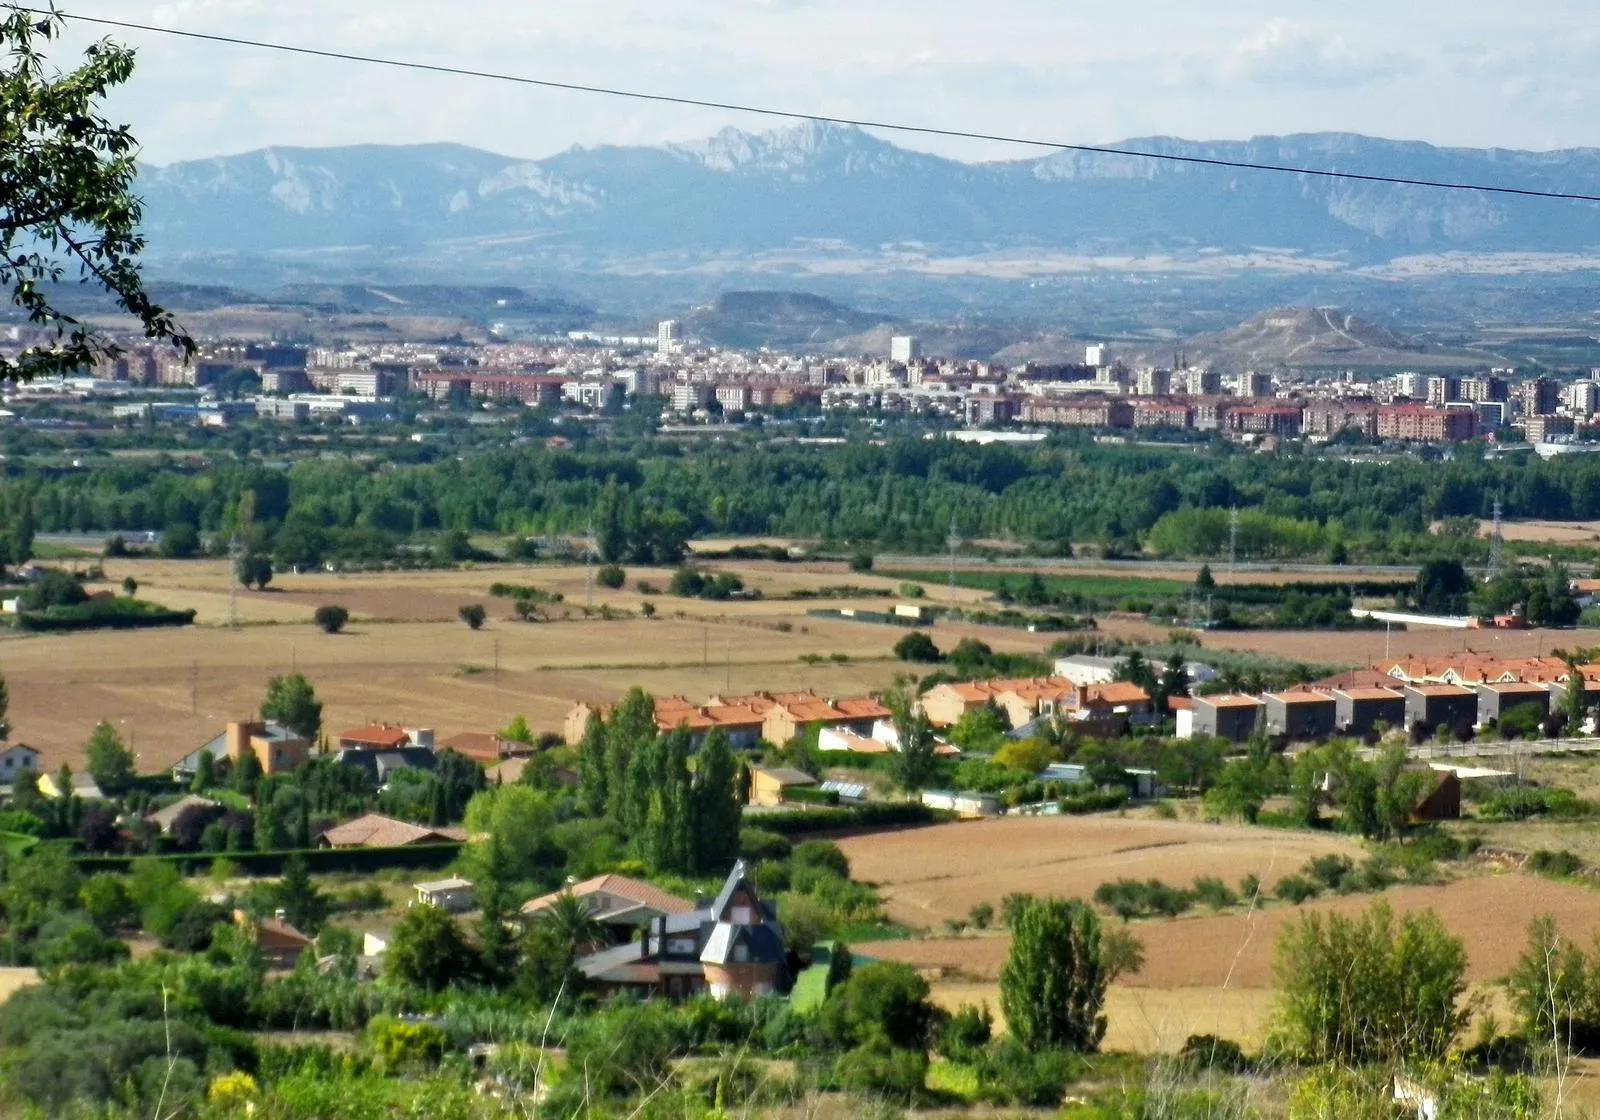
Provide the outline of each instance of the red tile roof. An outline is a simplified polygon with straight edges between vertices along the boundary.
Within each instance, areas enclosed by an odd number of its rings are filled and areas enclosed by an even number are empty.
[[[410,743],[410,737],[404,729],[388,725],[378,724],[347,730],[339,733],[336,737],[337,741],[390,749]]]

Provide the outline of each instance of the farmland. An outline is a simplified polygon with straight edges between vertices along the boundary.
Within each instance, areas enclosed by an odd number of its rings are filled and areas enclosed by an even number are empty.
[[[1216,876],[1235,883],[1243,874],[1257,874],[1268,887],[1315,855],[1334,853],[1359,857],[1359,847],[1346,838],[1329,835],[1183,822],[1102,817],[1013,817],[853,838],[840,842],[858,876],[879,885],[892,919],[915,928],[937,927],[947,920],[964,918],[973,906],[985,902],[996,906],[1011,892],[1088,897],[1101,882],[1122,878],[1157,879],[1185,886],[1200,876]]]

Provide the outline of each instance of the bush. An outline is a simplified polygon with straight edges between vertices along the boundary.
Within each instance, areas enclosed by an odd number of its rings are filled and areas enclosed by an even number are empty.
[[[1273,889],[1274,896],[1289,903],[1297,905],[1317,896],[1321,891],[1317,884],[1301,875],[1289,875],[1280,880]]]
[[[596,581],[602,586],[609,589],[620,589],[626,581],[626,571],[620,566],[614,563],[602,566],[596,573]]]
[[[341,631],[349,620],[349,611],[341,605],[324,605],[317,607],[313,615],[313,622],[327,634],[335,634]]]
[[[1578,874],[1584,867],[1583,861],[1572,852],[1566,849],[1555,851],[1541,849],[1534,852],[1529,859],[1529,869],[1537,873],[1553,877],[1569,877]]]
[[[1094,901],[1124,920],[1148,916],[1176,916],[1191,908],[1196,897],[1191,893],[1153,879],[1143,882],[1127,878],[1100,884],[1094,894]]]
[[[940,1012],[930,1001],[928,983],[910,966],[898,963],[875,962],[854,969],[849,979],[834,990],[822,1007],[821,1025],[825,1034],[838,1046],[863,1045],[880,1038],[895,1047],[923,1050],[927,1045]]]
[[[1030,1052],[1009,1036],[992,1045],[979,1066],[980,1095],[984,1100],[1003,1105],[1019,1107],[1054,1108],[1059,1106],[1067,1088],[1080,1069],[1081,1061],[1069,1051],[1050,1049]]]
[[[1191,891],[1195,899],[1214,911],[1219,911],[1237,903],[1239,897],[1218,877],[1197,877],[1194,882]]]
[[[791,843],[783,836],[777,833],[757,828],[741,828],[739,835],[740,855],[754,862],[779,861],[789,858],[792,848]]]
[[[1212,1071],[1233,1075],[1245,1073],[1250,1069],[1251,1063],[1240,1046],[1235,1042],[1212,1035],[1191,1035],[1185,1041],[1178,1054],[1179,1061],[1196,1073]]]
[[[1309,859],[1302,869],[1303,875],[1328,890],[1344,894],[1356,888],[1355,867],[1350,858],[1335,854],[1327,854]]]
[[[953,1062],[967,1063],[976,1060],[990,1041],[993,1028],[993,1017],[987,1006],[962,1005],[944,1025],[939,1035],[938,1048],[940,1055]]]
[[[146,601],[124,598],[97,598],[69,606],[53,606],[41,611],[28,610],[17,615],[17,629],[38,632],[49,632],[101,629],[134,629],[192,625],[196,613],[193,609],[171,610]]]
[[[794,847],[791,862],[793,869],[798,872],[804,869],[818,869],[832,874],[842,879],[850,879],[850,865],[847,857],[834,842],[821,840],[805,841]]]
[[[437,1066],[450,1045],[449,1035],[440,1027],[426,1023],[406,1023],[384,1016],[373,1020],[367,1031],[375,1054],[388,1070],[401,1071]]]
[[[854,553],[849,562],[850,570],[859,573],[869,573],[873,570],[874,558],[870,552],[862,550]]]
[[[481,604],[467,604],[458,608],[458,616],[471,630],[477,630],[482,627],[486,619],[486,612]]]
[[[929,1061],[923,1051],[893,1048],[884,1038],[874,1037],[867,1042],[841,1055],[835,1063],[834,1074],[840,1087],[854,1092],[885,1097],[909,1103],[923,1090]]]
[[[942,655],[934,641],[921,631],[912,631],[898,640],[893,647],[894,656],[902,661],[917,663],[936,663],[942,660]]]

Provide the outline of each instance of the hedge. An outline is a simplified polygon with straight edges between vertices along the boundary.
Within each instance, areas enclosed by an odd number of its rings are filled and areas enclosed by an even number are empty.
[[[840,796],[837,790],[826,790],[814,787],[797,786],[783,790],[783,800],[799,803],[817,804],[829,806],[837,806],[840,800]]]
[[[197,613],[193,610],[171,610],[140,600],[97,598],[70,606],[52,606],[43,611],[24,611],[16,616],[16,628],[27,631],[62,631],[92,629],[131,629],[191,625]]]
[[[74,862],[84,872],[127,872],[135,859],[151,858],[176,864],[186,873],[205,872],[217,859],[228,859],[249,874],[268,875],[281,873],[288,859],[299,854],[313,873],[352,872],[370,872],[387,869],[437,869],[451,865],[464,846],[460,841],[434,844],[383,848],[325,848],[300,850],[191,852],[136,857],[128,856],[87,855],[75,857]]]
[[[897,827],[907,825],[933,823],[954,818],[952,814],[935,810],[918,802],[890,802],[827,809],[780,811],[771,813],[747,814],[744,819],[747,826],[789,836],[813,832]]]

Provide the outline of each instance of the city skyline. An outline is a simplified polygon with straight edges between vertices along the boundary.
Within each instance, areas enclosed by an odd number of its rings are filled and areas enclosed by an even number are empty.
[[[1347,131],[1451,145],[1543,149],[1600,144],[1593,122],[1600,92],[1600,35],[1582,30],[1585,11],[1574,0],[1453,6],[1427,0],[1400,8],[1359,0],[1330,16],[1249,0],[1212,12],[1161,0],[1143,0],[1091,13],[1037,0],[1006,0],[982,9],[889,3],[847,7],[839,0],[740,0],[713,15],[682,0],[647,5],[615,0],[540,12],[536,26],[523,9],[499,0],[479,0],[443,21],[435,5],[397,0],[377,12],[352,0],[316,5],[304,0],[118,0],[82,14],[190,30],[551,79],[837,115],[1094,144],[1151,134],[1210,140],[1292,132]],[[118,29],[113,36],[140,49],[139,72],[110,102],[110,114],[132,126],[150,163],[165,163],[274,146],[451,141],[534,159],[576,144],[654,144],[695,139],[730,125],[753,131],[772,126],[761,118],[304,57]],[[1027,150],[996,143],[901,137],[896,142],[966,160],[1013,158]],[[61,66],[103,29],[78,24],[53,57]]]

